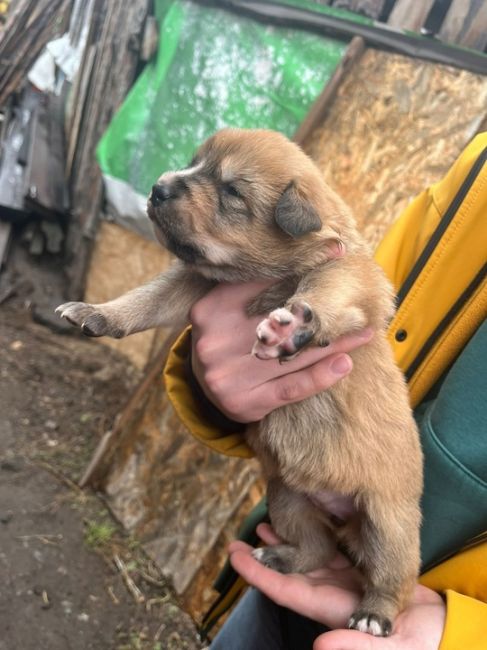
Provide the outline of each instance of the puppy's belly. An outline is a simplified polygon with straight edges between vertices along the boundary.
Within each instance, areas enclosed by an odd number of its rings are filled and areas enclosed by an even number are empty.
[[[353,497],[344,495],[336,492],[323,490],[307,494],[310,501],[318,508],[327,514],[334,525],[339,526],[346,524],[357,512],[354,503]]]

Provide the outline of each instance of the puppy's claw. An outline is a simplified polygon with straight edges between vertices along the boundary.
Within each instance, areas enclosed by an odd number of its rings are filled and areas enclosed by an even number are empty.
[[[289,573],[290,571],[286,561],[285,560],[276,549],[276,547],[263,547],[252,550],[252,555],[255,559],[265,566],[281,573]]]
[[[348,628],[353,629],[376,636],[387,637],[392,633],[392,624],[390,620],[384,616],[363,610],[359,610],[353,614],[348,623]]]
[[[279,346],[270,346],[266,344],[263,341],[259,340],[255,342],[251,352],[252,355],[261,360],[267,360],[277,358],[279,358],[281,351]]]
[[[85,335],[92,337],[96,337],[108,335],[118,338],[123,336],[123,331],[109,326],[106,318],[101,312],[97,311],[95,306],[86,303],[78,302],[70,302],[59,306],[54,311],[73,325],[80,328]]]

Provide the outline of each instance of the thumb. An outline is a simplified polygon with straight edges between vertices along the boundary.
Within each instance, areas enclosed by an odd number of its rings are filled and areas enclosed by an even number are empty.
[[[317,638],[313,646],[313,650],[382,650],[385,648],[390,648],[390,639],[386,639],[381,637],[375,637],[369,634],[353,630],[337,630],[322,635]]]

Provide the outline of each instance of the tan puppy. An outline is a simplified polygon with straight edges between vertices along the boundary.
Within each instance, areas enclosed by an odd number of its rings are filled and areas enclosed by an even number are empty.
[[[153,327],[187,323],[192,305],[219,281],[242,281],[273,277],[277,282],[249,305],[249,313],[269,314],[259,325],[253,353],[263,359],[294,356],[305,344],[325,345],[334,338],[369,325],[377,331],[373,341],[353,352],[354,370],[329,390],[299,403],[277,409],[247,431],[247,440],[259,457],[268,481],[270,520],[284,544],[256,550],[255,558],[281,572],[305,572],[326,564],[335,555],[337,539],[365,573],[364,597],[348,626],[376,635],[390,635],[394,618],[409,600],[419,569],[419,501],[422,488],[422,455],[403,377],[395,365],[384,332],[394,309],[391,288],[357,231],[348,208],[324,182],[311,160],[295,145],[277,132],[224,129],[202,145],[188,169],[164,174],[154,186],[147,207],[159,240],[181,260],[169,271],[148,284],[106,304],[66,303],[57,310],[89,335],[120,337]]]

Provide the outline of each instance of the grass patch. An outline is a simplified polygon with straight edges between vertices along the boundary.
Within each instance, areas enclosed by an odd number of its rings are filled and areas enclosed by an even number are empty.
[[[87,520],[85,524],[85,531],[84,538],[85,544],[91,548],[99,548],[109,543],[118,529],[111,523],[107,521],[103,521]]]

